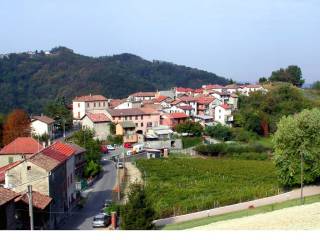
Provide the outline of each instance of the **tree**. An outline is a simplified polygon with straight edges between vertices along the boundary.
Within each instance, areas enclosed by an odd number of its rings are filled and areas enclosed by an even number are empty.
[[[7,117],[4,124],[3,131],[3,144],[7,144],[19,137],[26,137],[30,136],[30,119],[28,115],[25,111],[20,109],[16,109],[11,112]]]
[[[3,129],[4,119],[4,115],[0,114],[0,148],[4,147],[3,146]]]
[[[207,126],[205,129],[205,134],[209,136],[220,140],[227,141],[232,139],[232,132],[230,127],[224,126],[219,123],[220,124],[218,124],[214,126]]]
[[[188,133],[194,136],[201,136],[203,131],[203,128],[201,124],[197,122],[189,121],[185,121],[187,122],[181,123],[176,125],[175,130],[179,133]]]
[[[86,161],[86,163],[84,171],[84,177],[88,177],[97,175],[101,170],[100,160],[101,158],[101,154],[100,147],[101,145],[99,141],[94,139],[94,133],[92,130],[88,129],[82,129],[74,133],[70,140],[74,142],[80,146],[86,149],[85,157]]]
[[[300,169],[301,160],[303,160],[304,178],[304,183],[313,183],[319,179],[320,175],[320,147],[319,149],[320,141],[320,110],[316,109],[305,110],[300,113],[291,116],[283,117],[278,124],[278,128],[273,138],[274,144],[274,158],[277,169],[280,183],[286,186],[294,186],[300,183]]]
[[[259,83],[264,83],[268,82],[268,79],[264,77],[262,77],[259,79]]]
[[[65,100],[65,98],[59,98],[57,99],[49,102],[45,107],[44,111],[46,115],[52,118],[56,121],[56,125],[59,130],[62,131],[66,130],[71,129],[72,125],[72,120],[73,120],[71,112],[67,107]]]
[[[292,65],[290,66],[289,66],[285,69],[282,68],[276,71],[273,71],[271,75],[268,80],[271,82],[285,82],[290,83],[298,87],[300,87],[303,85],[304,81],[304,79],[302,79],[302,72],[299,66]]]
[[[121,217],[121,229],[128,230],[147,230],[154,229],[153,221],[155,216],[155,212],[151,205],[150,201],[148,200],[146,192],[144,187],[141,184],[135,183],[130,186],[130,191],[128,197],[128,202],[122,207],[120,215]]]
[[[320,81],[315,81],[312,85],[312,89],[320,90]]]

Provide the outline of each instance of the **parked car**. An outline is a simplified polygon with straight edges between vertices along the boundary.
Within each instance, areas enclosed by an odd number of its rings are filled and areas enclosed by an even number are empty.
[[[115,150],[115,147],[111,145],[107,145],[107,149],[111,151]]]
[[[130,143],[124,143],[124,147],[127,148],[132,148],[132,144]]]
[[[101,145],[100,149],[101,153],[106,154],[108,154],[109,150],[108,150],[107,146],[103,145]]]
[[[117,168],[123,168],[124,166],[123,162],[118,162],[117,164]]]
[[[110,216],[104,213],[101,213],[97,215],[93,218],[92,227],[96,228],[97,227],[107,227],[109,224],[110,226],[111,220]]]

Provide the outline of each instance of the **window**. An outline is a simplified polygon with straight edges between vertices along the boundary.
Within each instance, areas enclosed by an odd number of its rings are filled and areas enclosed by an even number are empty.
[[[80,112],[78,112],[78,118],[80,118]]]
[[[132,120],[132,116],[131,117],[130,115],[129,120]]]
[[[31,170],[31,166],[27,166],[27,169],[28,171]]]
[[[105,107],[105,102],[103,102],[103,106]]]
[[[98,104],[99,108],[100,106],[100,101]]]
[[[135,116],[135,120],[138,120],[138,116]]]
[[[86,104],[89,109],[89,103]]]
[[[152,122],[147,122],[147,127],[152,127]]]
[[[141,115],[141,120],[143,120],[143,115]]]
[[[138,123],[135,123],[136,127],[138,127]]]
[[[78,107],[80,108],[80,103],[78,103]]]
[[[94,107],[96,107],[96,103],[94,101]]]
[[[141,127],[143,127],[143,122],[141,122]]]
[[[125,116],[125,120],[127,120],[127,116]]]
[[[8,160],[9,165],[11,163],[13,163],[13,157],[9,157]]]

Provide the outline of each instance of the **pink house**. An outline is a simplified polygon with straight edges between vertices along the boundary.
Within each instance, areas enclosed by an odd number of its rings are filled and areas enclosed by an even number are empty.
[[[161,121],[161,125],[165,125],[170,127],[173,128],[178,124],[183,123],[187,120],[188,120],[189,116],[184,113],[179,112],[175,112],[177,113],[165,114],[160,117],[162,117]]]
[[[119,123],[125,121],[131,121],[135,123],[136,127],[136,132],[140,134],[142,134],[146,133],[147,129],[150,128],[155,127],[160,125],[160,116],[159,112],[154,109],[148,108],[133,108],[129,109],[108,109],[106,113],[109,118],[110,118],[112,122],[117,123]]]

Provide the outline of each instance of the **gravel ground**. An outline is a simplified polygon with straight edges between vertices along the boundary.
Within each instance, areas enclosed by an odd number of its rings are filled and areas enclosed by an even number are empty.
[[[314,204],[292,207],[279,210],[273,212],[235,219],[218,222],[194,228],[191,230],[311,230],[320,229],[320,203],[314,203]]]

